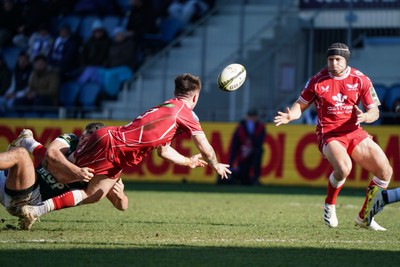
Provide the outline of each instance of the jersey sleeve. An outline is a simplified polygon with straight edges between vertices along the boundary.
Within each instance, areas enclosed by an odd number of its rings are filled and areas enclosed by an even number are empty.
[[[75,151],[77,146],[79,142],[79,138],[74,134],[72,133],[69,133],[61,135],[56,139],[64,143],[69,146],[69,150],[66,156],[70,155],[71,154]]]
[[[368,77],[364,76],[362,77],[363,81],[363,85],[361,89],[361,101],[365,110],[369,110],[370,109],[381,105],[381,104],[372,83]]]
[[[299,101],[305,104],[310,104],[314,99],[315,95],[314,84],[315,86],[314,79],[310,79],[306,84],[298,99],[298,101]]]
[[[191,136],[197,135],[204,134],[204,132],[200,124],[198,116],[191,110],[188,108],[184,108],[180,113],[177,119],[177,122],[179,129],[188,134]]]

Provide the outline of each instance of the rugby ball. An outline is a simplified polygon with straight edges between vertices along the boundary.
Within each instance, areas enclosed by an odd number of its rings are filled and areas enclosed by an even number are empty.
[[[220,89],[224,91],[231,92],[237,90],[244,82],[246,78],[246,70],[244,66],[240,64],[236,63],[234,63],[225,67],[219,75],[217,80],[217,84]]]

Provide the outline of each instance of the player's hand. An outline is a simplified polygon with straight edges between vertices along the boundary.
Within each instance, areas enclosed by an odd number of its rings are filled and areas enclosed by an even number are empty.
[[[356,112],[357,118],[356,125],[360,125],[361,123],[366,122],[367,117],[367,113],[365,113],[356,105],[354,105],[354,108]]]
[[[281,124],[286,124],[290,122],[292,117],[291,114],[290,109],[291,108],[287,107],[286,113],[279,111],[277,116],[275,116],[274,121],[275,125],[278,126],[283,125]]]
[[[190,161],[189,166],[190,168],[203,167],[207,166],[207,162],[203,160],[202,161],[202,156],[199,152],[199,154],[194,155],[190,157]]]
[[[231,174],[232,173],[230,169],[229,170],[230,165],[228,164],[218,163],[218,165],[216,167],[216,171],[222,178],[223,179],[228,179],[228,174]]]
[[[121,199],[125,196],[124,191],[124,185],[121,179],[120,180],[120,177],[114,185],[112,189],[115,194],[116,194],[119,199]]]
[[[85,182],[89,182],[92,177],[93,179],[94,173],[94,169],[88,168],[89,167],[84,167],[79,169],[78,177],[79,181]]]

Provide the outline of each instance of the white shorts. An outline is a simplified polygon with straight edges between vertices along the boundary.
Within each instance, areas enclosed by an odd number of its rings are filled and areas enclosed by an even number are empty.
[[[3,181],[4,181],[4,185],[0,182],[0,197],[1,203],[11,215],[16,216],[20,216],[19,212],[19,208],[23,206],[24,205],[35,205],[41,202],[42,200],[40,192],[40,187],[39,183],[33,190],[25,192],[24,193],[17,196],[12,197],[8,195],[5,191],[5,180],[4,172],[0,170],[0,181]]]

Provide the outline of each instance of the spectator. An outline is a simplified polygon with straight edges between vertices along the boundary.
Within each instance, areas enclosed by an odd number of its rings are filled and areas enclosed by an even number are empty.
[[[51,50],[49,58],[49,64],[56,70],[60,72],[60,78],[64,81],[69,79],[74,71],[79,67],[79,58],[80,40],[76,36],[71,33],[71,28],[67,25],[62,25],[59,31],[59,35],[56,39]]]
[[[233,168],[234,178],[237,177],[242,185],[259,185],[259,178],[261,171],[261,161],[263,153],[263,144],[266,133],[264,124],[259,121],[257,110],[250,110],[247,114],[246,118],[240,121],[233,135],[230,147],[230,156],[229,165]]]
[[[98,74],[98,69],[106,66],[107,61],[110,48],[111,44],[111,41],[101,21],[99,20],[95,20],[92,26],[92,34],[90,38],[84,43],[83,47],[82,56],[83,70],[78,79],[80,83],[93,82],[102,83],[101,79]]]
[[[20,23],[21,17],[21,13],[19,9],[12,0],[3,0],[3,4],[0,10],[0,47],[4,47],[10,45],[13,37],[17,34]]]
[[[90,38],[84,43],[83,47],[82,58],[84,66],[104,66],[106,63],[111,43],[111,41],[101,21],[99,20],[95,20],[92,26],[92,34]]]
[[[29,78],[32,72],[32,66],[29,60],[29,55],[25,52],[21,52],[18,57],[13,73],[12,78],[11,85],[7,91],[0,99],[0,107],[3,111],[8,109],[12,109],[15,99],[25,96],[24,95],[25,90],[27,90]]]
[[[127,19],[126,29],[128,34],[133,36],[135,41],[140,44],[142,41],[145,33],[154,33],[158,32],[158,28],[156,24],[157,15],[154,11],[151,1],[141,0],[130,0],[131,5],[132,7],[128,14]]]
[[[53,106],[57,105],[58,99],[58,95],[59,85],[60,81],[58,73],[53,71],[49,69],[46,57],[43,55],[39,55],[35,57],[34,62],[33,71],[29,80],[28,88],[25,92],[24,96],[16,99],[14,105],[17,106],[27,107],[28,106]]]
[[[28,52],[31,60],[32,60],[39,55],[43,55],[46,57],[48,57],[54,41],[53,37],[50,33],[49,30],[46,25],[43,24],[39,26],[37,31],[31,35],[29,39],[28,46]]]
[[[49,0],[25,0],[19,1],[21,9],[21,21],[18,27],[18,32],[13,38],[13,44],[18,47],[23,49],[27,49],[29,45],[29,39],[41,25],[50,25],[51,14],[54,14],[48,11],[50,10]]]
[[[135,69],[136,65],[135,55],[136,47],[132,37],[127,36],[125,29],[121,27],[114,28],[113,35],[114,41],[111,46],[109,51],[107,63],[107,67],[127,66],[133,70]]]

